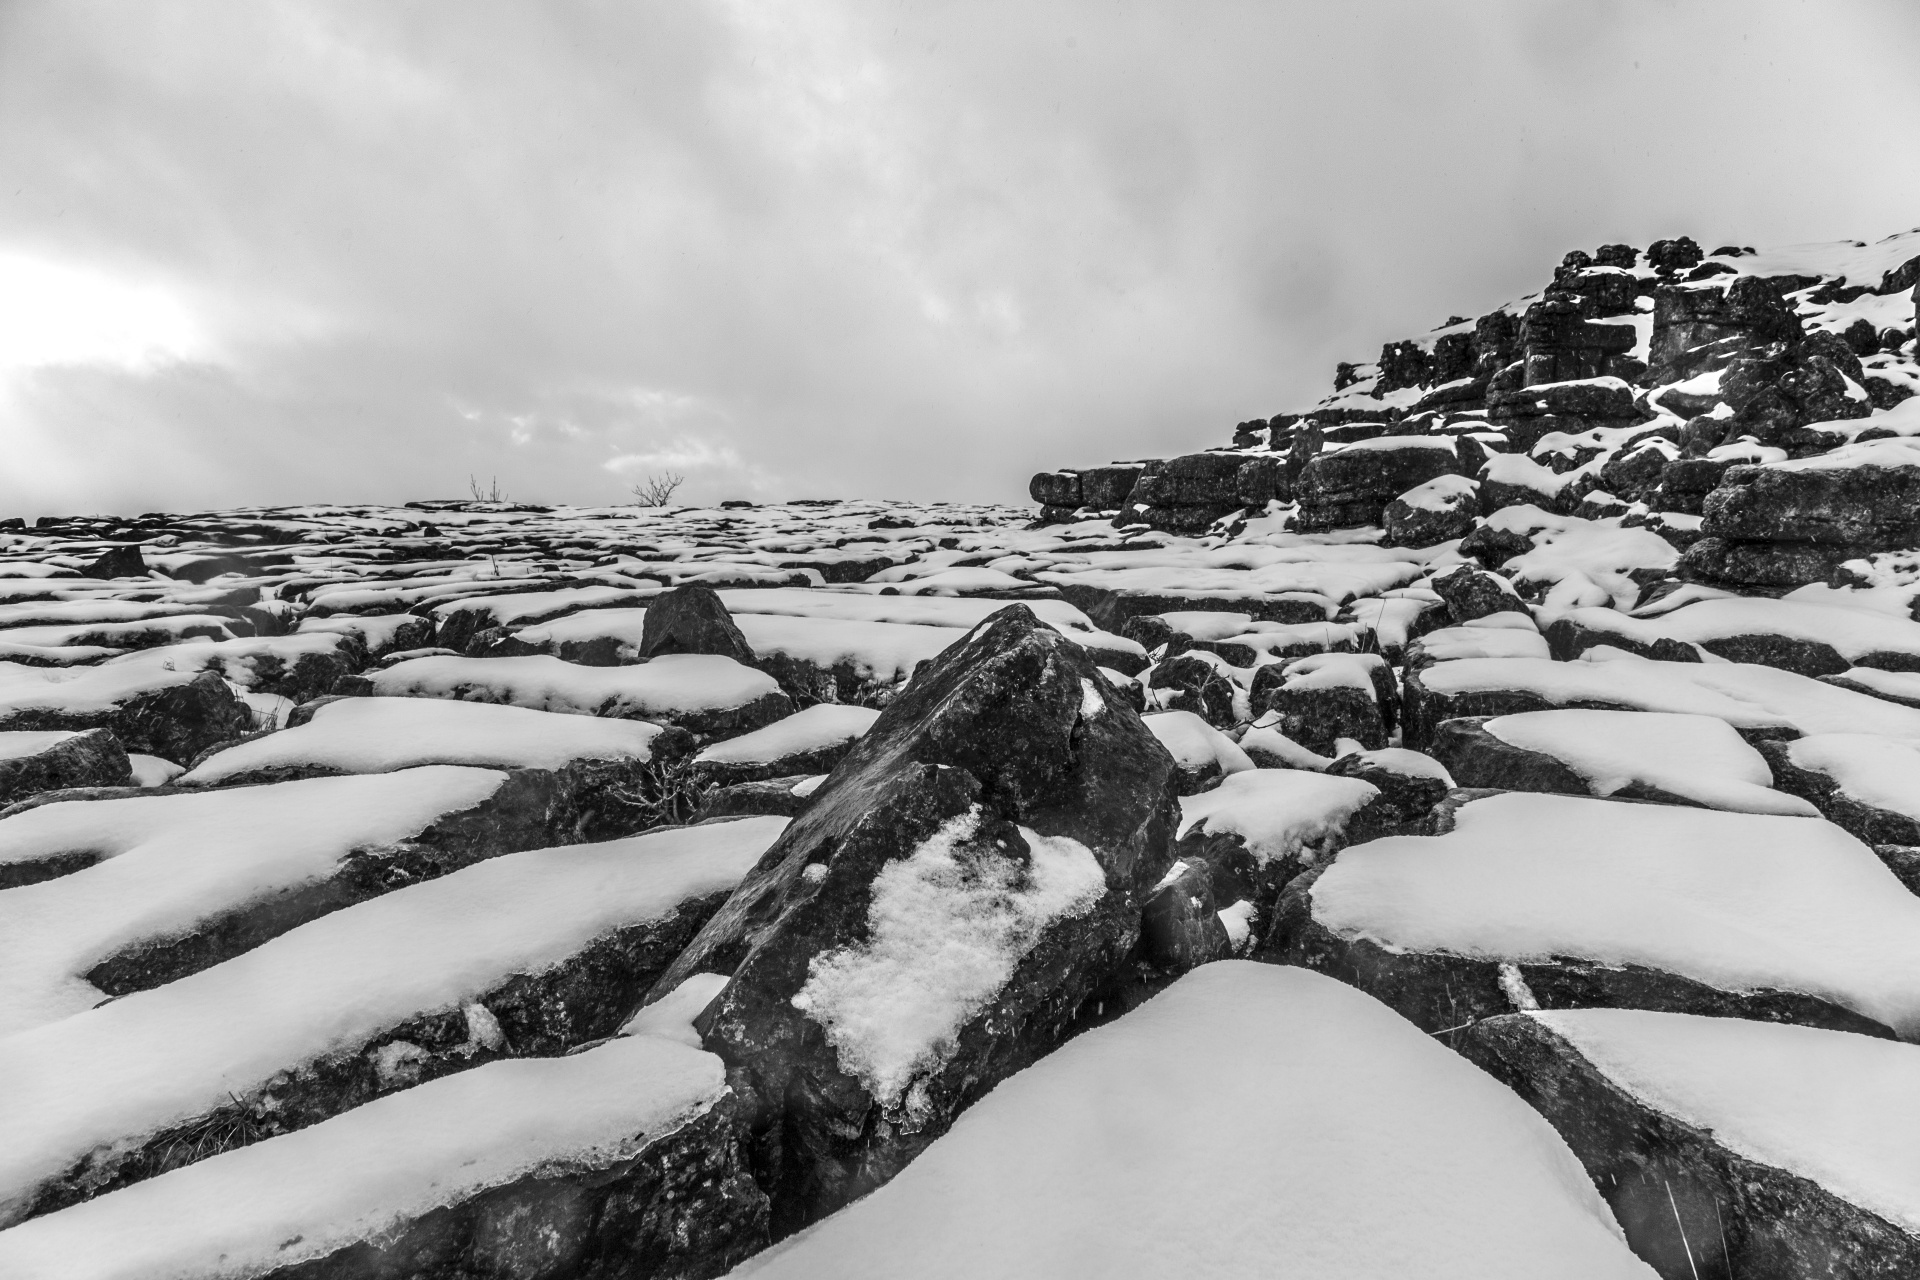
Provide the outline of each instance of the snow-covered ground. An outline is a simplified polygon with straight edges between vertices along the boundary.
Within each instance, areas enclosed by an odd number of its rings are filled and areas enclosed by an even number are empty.
[[[1120,1021],[1081,1037],[995,1090],[888,1186],[737,1270],[743,1278],[992,1277],[1005,1278],[1308,1275],[1336,1280],[1418,1275],[1435,1279],[1651,1277],[1652,1271],[1633,1257],[1583,1170],[1553,1131],[1511,1093],[1372,1000],[1330,979],[1299,970],[1225,961],[1201,968]]]

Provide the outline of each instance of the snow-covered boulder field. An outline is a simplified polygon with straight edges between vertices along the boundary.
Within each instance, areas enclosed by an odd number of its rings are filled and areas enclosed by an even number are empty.
[[[1891,1280],[1920,1264],[1920,369],[1913,342],[1920,231],[1871,242],[1706,252],[1688,238],[1570,253],[1542,292],[1344,365],[1319,405],[1238,424],[1229,447],[1036,475],[1032,507],[852,501],[592,508],[458,501],[0,521],[0,1276],[50,1280],[569,1280],[724,1276],[1508,1276]]]

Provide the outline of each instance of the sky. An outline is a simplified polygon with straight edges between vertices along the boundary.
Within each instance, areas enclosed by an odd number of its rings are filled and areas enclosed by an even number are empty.
[[[1333,364],[1539,288],[1566,250],[1690,233],[1706,246],[1879,237],[1920,225],[1920,7],[1907,0],[1382,3],[728,0],[657,2],[0,0],[0,516],[468,496],[471,480],[520,501],[610,504],[661,472],[685,476],[682,500],[879,497],[1024,503],[1032,471],[1223,445],[1237,421],[1305,407],[1329,391]]]

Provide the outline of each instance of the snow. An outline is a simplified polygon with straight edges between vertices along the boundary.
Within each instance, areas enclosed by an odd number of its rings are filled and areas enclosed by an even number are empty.
[[[1183,770],[1198,771],[1217,766],[1226,775],[1254,769],[1255,765],[1238,744],[1192,712],[1175,710],[1150,713],[1142,717],[1145,724]]]
[[[1292,660],[1283,669],[1284,677],[1283,690],[1300,691],[1351,688],[1363,691],[1369,698],[1377,701],[1378,695],[1373,675],[1385,667],[1384,659],[1376,654],[1324,653]]]
[[[651,744],[664,729],[648,722],[558,714],[515,706],[421,698],[348,698],[321,706],[307,724],[244,742],[213,754],[179,780],[182,785],[215,785],[242,774],[271,769],[300,768],[340,774],[372,774],[429,764],[454,764],[509,769],[558,769],[581,759],[651,759]]]
[[[11,760],[40,754],[75,736],[78,731],[0,731],[0,760]]]
[[[82,1012],[98,1002],[102,994],[82,977],[102,960],[147,940],[178,937],[214,917],[327,878],[350,852],[393,845],[425,830],[442,815],[471,808],[490,797],[507,775],[473,768],[433,766],[368,777],[321,778],[202,794],[49,803],[0,820],[0,863],[19,863],[63,853],[95,852],[101,861],[63,877],[0,891],[0,1036]]]
[[[0,1270],[14,1280],[204,1280],[262,1273],[319,1258],[531,1174],[608,1168],[700,1115],[725,1093],[724,1068],[717,1057],[658,1036],[618,1038],[586,1052],[558,1058],[501,1061],[386,1096],[306,1129],[225,1153],[0,1232]]]
[[[1893,737],[1920,738],[1920,711],[1775,668],[1752,664],[1655,662],[1603,646],[1570,663],[1539,659],[1469,659],[1440,663],[1419,673],[1420,682],[1431,692],[1450,694],[1479,690],[1526,690],[1559,704],[1587,701],[1647,711],[1667,711],[1718,716],[1737,729],[1796,729],[1802,734],[1862,731]]]
[[[1586,780],[1595,796],[1608,796],[1636,782],[1716,809],[1795,816],[1818,816],[1818,811],[1806,800],[1774,790],[1767,761],[1723,720],[1708,716],[1653,712],[1562,709],[1496,717],[1485,722],[1483,730],[1511,746],[1557,758]]]
[[[152,787],[166,785],[178,779],[184,771],[183,766],[158,756],[140,753],[129,753],[133,784],[142,787]]]
[[[1611,965],[1635,964],[1679,974],[1728,992],[1775,988],[1818,996],[1887,1024],[1904,1038],[1920,1038],[1920,992],[1908,977],[1920,964],[1920,904],[1868,848],[1826,821],[1525,793],[1503,793],[1462,806],[1453,831],[1436,837],[1390,837],[1345,849],[1312,888],[1314,918],[1342,937],[1365,937],[1389,949],[1532,962],[1572,956]]]
[[[1607,631],[1643,642],[1661,638],[1700,644],[1746,635],[1770,635],[1829,644],[1850,662],[1877,651],[1920,657],[1920,623],[1868,609],[1852,608],[1840,603],[1820,603],[1759,597],[1701,599],[1650,618],[1631,617],[1608,608],[1576,608],[1553,614],[1592,629]]]
[[[80,714],[108,712],[141,693],[183,685],[194,679],[198,672],[169,669],[137,653],[96,666],[38,667],[0,661],[0,717],[34,711]]]
[[[811,958],[807,981],[791,1002],[824,1028],[842,1069],[861,1080],[883,1107],[918,1110],[908,1090],[918,1079],[937,1072],[954,1051],[956,1036],[1011,979],[1018,964],[1052,923],[1088,912],[1106,891],[1105,874],[1091,850],[1067,837],[1047,837],[1020,827],[1031,854],[1028,864],[980,838],[981,810],[977,806],[947,822],[908,856],[889,863],[872,881],[867,938]]]
[[[1794,765],[1833,777],[1842,794],[1869,806],[1920,820],[1920,766],[1920,743],[1899,741],[1864,734],[1834,733],[1809,735],[1787,745],[1788,760]]]
[[[1240,746],[1252,759],[1257,754],[1262,757],[1279,760],[1283,768],[1322,771],[1332,763],[1332,759],[1312,751],[1288,737],[1276,727],[1282,718],[1275,712],[1266,712],[1244,732],[1240,739]]]
[[[11,1102],[0,1118],[0,1221],[7,1221],[38,1184],[101,1146],[140,1140],[268,1087],[276,1076],[340,1051],[352,1053],[407,1019],[468,1006],[517,975],[541,973],[616,930],[668,917],[685,902],[731,890],[787,826],[783,818],[754,817],[597,843],[500,856],[322,917],[217,966],[0,1041],[0,1088]]]
[[[1541,634],[1529,627],[1525,629],[1457,626],[1437,629],[1418,638],[1417,642],[1424,653],[1437,663],[1465,659],[1521,658],[1547,660],[1550,656],[1548,644]],[[1516,619],[1524,615],[1512,614]]]
[[[1594,1009],[1529,1014],[1571,1045],[1613,1084],[1652,1109],[1704,1131],[1739,1156],[1798,1175],[1912,1233],[1920,1233],[1920,1049],[1870,1037],[1785,1024],[1634,1010]]]
[[[636,666],[587,667],[544,656],[490,658],[430,657],[406,660],[369,676],[375,695],[440,698],[501,703],[563,713],[672,721],[678,716],[738,707],[780,690],[773,677],[720,655],[670,654]]]
[[[1896,436],[1842,446],[1827,453],[1778,463],[1767,464],[1767,469],[1787,471],[1819,471],[1861,467],[1878,467],[1891,468],[1920,465],[1920,437]]]
[[[697,762],[744,764],[767,763],[801,753],[817,751],[848,743],[864,735],[881,713],[876,710],[859,706],[821,703],[802,710],[755,731],[712,744],[695,756]]]
[[[702,1040],[693,1022],[731,981],[726,975],[702,972],[690,975],[665,996],[635,1013],[616,1033],[621,1036],[650,1035],[671,1039],[695,1048],[702,1048]]]
[[[1181,798],[1182,816],[1176,837],[1195,831],[1238,834],[1259,863],[1289,858],[1313,865],[1343,837],[1348,820],[1380,794],[1376,786],[1358,779],[1326,775],[1301,769],[1261,769],[1229,776],[1211,791]]]
[[[1581,1166],[1550,1127],[1513,1094],[1364,994],[1307,970],[1225,961],[1202,967],[1116,1022],[1081,1035],[998,1086],[886,1186],[735,1270],[758,1280],[857,1280],[911,1276],[919,1280],[1307,1276],[1322,1280],[1498,1280],[1651,1278],[1653,1272],[1633,1257]]]
[[[1472,479],[1458,475],[1444,475],[1422,483],[1400,495],[1398,500],[1414,509],[1432,511],[1448,511],[1457,506],[1459,499],[1477,497],[1478,487]]]

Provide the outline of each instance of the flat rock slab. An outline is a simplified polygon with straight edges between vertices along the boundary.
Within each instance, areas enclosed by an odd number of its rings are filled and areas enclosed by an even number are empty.
[[[1695,645],[1728,661],[1773,666],[1810,676],[1838,674],[1856,665],[1898,671],[1920,671],[1920,623],[1898,616],[1836,605],[1765,598],[1723,598],[1696,601],[1658,616],[1641,618],[1604,608],[1576,608],[1560,614],[1548,624],[1549,639],[1559,627],[1565,635],[1582,635],[1581,647],[1597,642],[1649,648],[1659,642]]]
[[[1084,1034],[996,1088],[891,1183],[734,1273],[759,1280],[890,1278],[1036,1280],[1081,1275],[1112,1277],[1303,1275],[1348,1280],[1404,1275],[1436,1280],[1591,1280],[1647,1276],[1566,1146],[1515,1096],[1365,996],[1304,971],[1225,960],[1200,968],[1118,1021]]]
[[[687,744],[687,737],[650,722],[552,713],[514,706],[420,698],[338,698],[323,703],[299,726],[243,742],[208,755],[175,781],[180,786],[234,785],[343,774],[374,774],[431,764],[452,764],[501,769],[560,769],[582,760],[646,762]]]
[[[1438,724],[1430,749],[1459,786],[1667,801],[1742,812],[1814,817],[1820,810],[1798,795],[1774,790],[1768,760],[1724,721],[1715,717],[1656,712],[1567,709],[1447,720]]]
[[[368,777],[324,778],[212,792],[49,804],[0,820],[0,863],[27,864],[52,860],[77,868],[57,878],[0,891],[0,1032],[17,1031],[86,1010],[108,995],[143,989],[214,964],[327,912],[486,857],[549,843],[544,811],[523,814],[520,790],[504,772],[459,767],[431,766]]]
[[[1867,846],[1820,819],[1779,817],[1527,793],[1494,793],[1457,805],[1445,835],[1388,838],[1346,848],[1322,871],[1294,882],[1283,899],[1279,924],[1287,960],[1339,976],[1374,994],[1427,1030],[1444,1030],[1518,1008],[1613,1005],[1742,1016],[1920,1038],[1920,989],[1908,977],[1920,963],[1920,904]]]
[[[738,1135],[729,1120],[724,1068],[716,1056],[660,1036],[635,1036],[568,1057],[498,1062],[379,1099],[318,1125],[226,1153],[0,1232],[0,1271],[19,1280],[103,1280],[164,1275],[179,1280],[278,1280],[472,1274],[524,1278],[579,1274],[716,1274],[765,1240],[765,1203],[746,1175]]]
[[[635,666],[589,667],[546,656],[492,658],[426,657],[402,661],[362,678],[365,692],[378,696],[429,697],[514,705],[545,711],[645,720],[677,726],[702,735],[734,734],[756,728],[792,712],[794,706],[770,675],[717,655],[671,654]]]
[[[1544,1114],[1580,1158],[1637,1252],[1667,1278],[1734,1275],[1752,1280],[1799,1280],[1810,1275],[1845,1280],[1891,1280],[1920,1273],[1920,1049],[1833,1031],[1667,1013],[1598,1009],[1517,1014],[1482,1021],[1458,1036],[1455,1046]]]
[[[181,762],[219,742],[240,736],[254,728],[250,710],[221,677],[210,671],[181,670],[140,660],[146,655],[134,654],[95,666],[35,667],[0,661],[0,730],[58,730],[111,729],[125,748]]]
[[[0,1075],[13,1101],[0,1120],[0,1224],[47,1211],[234,1146],[315,1123],[387,1092],[504,1056],[551,1056],[616,1031],[655,979],[787,824],[763,817],[669,830],[608,843],[529,851],[496,858],[325,916],[211,968],[20,1035],[0,1039]]]
[[[822,703],[814,705],[752,732],[705,747],[691,761],[692,774],[704,783],[721,785],[827,772],[843,758],[862,734],[870,728],[880,713],[872,708]]]
[[[1920,709],[1904,707],[1784,670],[1754,664],[1660,662],[1621,652],[1591,651],[1580,660],[1567,662],[1522,658],[1472,658],[1440,663],[1408,675],[1404,683],[1406,746],[1425,747],[1441,720],[1564,708],[1657,711],[1714,716],[1749,738],[1788,737],[1827,732],[1871,732],[1893,737],[1920,737]]]
[[[1911,741],[1889,739],[1867,734],[1833,733],[1812,735],[1794,741],[1761,744],[1780,787],[1815,804],[1828,819],[1871,845],[1920,846],[1920,746]]]

